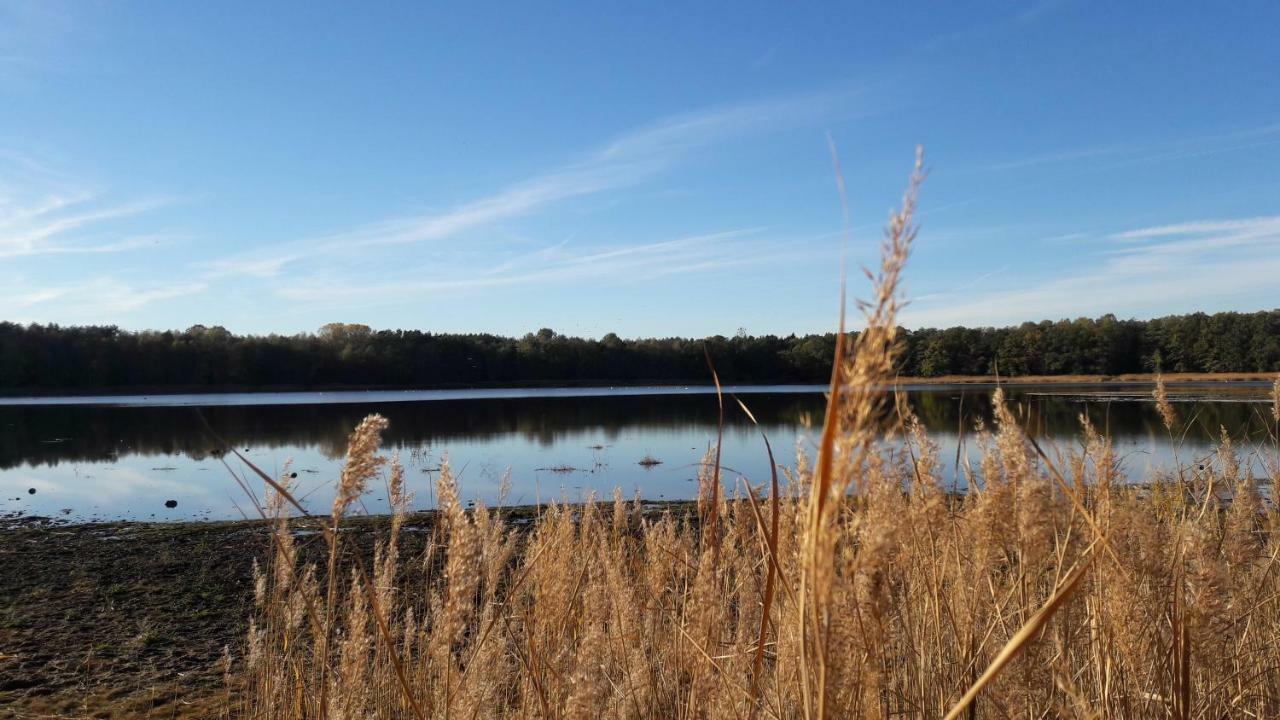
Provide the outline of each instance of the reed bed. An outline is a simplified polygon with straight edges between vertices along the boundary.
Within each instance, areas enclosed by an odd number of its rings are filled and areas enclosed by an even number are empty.
[[[377,448],[385,420],[372,415],[355,430],[326,533],[328,564],[302,564],[290,530],[290,512],[300,512],[285,482],[260,473],[270,487],[263,511],[274,521],[272,560],[257,572],[256,609],[243,657],[228,658],[228,716],[252,718],[987,718],[1267,718],[1280,716],[1280,515],[1225,432],[1216,458],[1151,478],[1125,478],[1109,441],[1082,416],[1078,445],[1048,449],[1024,432],[1018,409],[994,393],[994,424],[971,429],[982,459],[967,470],[971,492],[955,496],[943,490],[938,451],[904,402],[880,389],[893,381],[899,277],[916,234],[911,219],[923,173],[919,160],[903,205],[889,221],[862,332],[839,342],[821,441],[758,485],[723,486],[715,448],[702,465],[699,500],[686,511],[652,511],[637,498],[546,505],[527,526],[508,522],[502,508],[464,507],[447,463],[438,474],[438,519],[423,555],[403,558],[397,546],[408,504],[401,467]],[[376,477],[389,483],[394,513],[389,530],[367,557],[343,541],[342,516]],[[1184,426],[1158,386],[1156,399],[1168,431],[1176,437]],[[1273,482],[1276,472],[1274,437],[1268,454]],[[1280,380],[1272,413],[1280,424]]]

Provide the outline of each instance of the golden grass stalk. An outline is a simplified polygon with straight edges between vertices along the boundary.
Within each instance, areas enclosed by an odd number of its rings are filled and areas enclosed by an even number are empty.
[[[1168,399],[1166,387],[1162,374],[1157,373],[1153,395],[1157,410],[1167,431],[1173,433],[1173,427],[1178,423],[1178,416]]]
[[[982,689],[992,682],[1023,648],[1029,644],[1044,627],[1047,621],[1070,596],[1092,563],[1093,555],[1088,554],[1086,561],[1073,570],[1044,605],[1034,614],[1027,621],[1001,649],[984,672],[945,716],[943,720],[954,720],[967,710]]]
[[[1271,397],[1272,403],[1272,417],[1275,422],[1280,423],[1280,376],[1279,374],[1273,382]]]

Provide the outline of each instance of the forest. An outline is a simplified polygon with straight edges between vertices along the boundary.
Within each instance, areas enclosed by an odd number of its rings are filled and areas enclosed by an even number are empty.
[[[331,323],[314,332],[294,335],[235,335],[220,327],[194,326],[183,331],[128,331],[110,326],[63,326],[0,322],[0,394],[140,388],[180,388],[185,389],[367,387],[430,388],[479,386],[620,383],[708,383],[705,348],[725,383],[776,383],[825,382],[835,343],[835,334],[747,336],[743,331],[732,337],[622,339],[612,332],[597,340],[569,337],[545,328],[518,338],[481,334],[441,334],[412,330],[374,330],[365,325]],[[1111,375],[1147,372],[1280,372],[1280,309],[1251,313],[1199,313],[1146,320],[1120,320],[1112,315],[1000,327],[901,330],[900,375],[915,377],[954,375]]]

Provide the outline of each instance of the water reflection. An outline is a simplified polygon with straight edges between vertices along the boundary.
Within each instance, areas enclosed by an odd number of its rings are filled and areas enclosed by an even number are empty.
[[[550,447],[587,432],[609,442],[627,431],[640,430],[698,434],[716,423],[717,411],[714,396],[625,396],[609,398],[546,398],[494,399],[413,403],[227,407],[81,407],[47,406],[0,407],[0,469],[57,464],[61,462],[109,462],[121,454],[184,455],[197,460],[218,453],[219,445],[205,426],[238,448],[277,449],[314,447],[328,460],[343,457],[348,433],[367,413],[382,413],[391,423],[383,438],[387,447],[406,449],[515,437],[534,445]],[[775,428],[800,426],[821,411],[821,394],[753,395],[744,399],[762,421]],[[727,417],[728,424],[746,426],[748,421],[738,413]]]
[[[626,395],[609,397],[522,397],[415,402],[191,407],[0,406],[0,511],[67,517],[74,520],[233,518],[246,503],[222,463],[211,429],[270,472],[277,472],[290,457],[298,488],[313,510],[323,510],[330,500],[328,486],[339,470],[349,431],[366,414],[379,411],[391,421],[385,443],[407,463],[419,506],[431,505],[431,483],[445,453],[461,474],[463,494],[492,501],[507,467],[513,472],[513,502],[530,502],[563,496],[576,499],[591,491],[609,495],[615,486],[653,498],[686,498],[695,495],[696,464],[716,433],[717,409],[713,395]],[[1112,438],[1132,478],[1172,462],[1172,446],[1150,403],[1072,394],[1048,394],[1033,387],[1009,394],[1028,431],[1061,448],[1076,441],[1081,412]],[[972,431],[978,422],[990,423],[989,393],[972,387],[909,391],[908,400],[940,447],[948,483],[962,484],[961,460],[974,452]],[[1224,426],[1244,448],[1268,439],[1268,408],[1254,397],[1215,399],[1184,395],[1178,409],[1192,424],[1179,456],[1185,461],[1210,452]],[[824,406],[822,394],[808,392],[743,395],[783,460],[789,462],[788,445],[810,443]],[[727,483],[741,474],[758,482],[768,477],[768,464],[757,431],[730,401],[724,449]],[[364,504],[371,513],[385,509],[385,493],[373,492]],[[638,463],[647,454],[663,461],[649,469]]]

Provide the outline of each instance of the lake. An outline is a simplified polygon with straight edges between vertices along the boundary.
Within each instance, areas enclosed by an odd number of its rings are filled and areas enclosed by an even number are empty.
[[[223,458],[211,429],[267,472],[280,473],[289,460],[297,494],[312,512],[327,512],[350,430],[368,413],[382,413],[390,422],[383,447],[401,458],[418,509],[433,506],[433,483],[443,458],[448,457],[465,498],[494,502],[507,469],[512,475],[511,505],[611,495],[615,487],[654,500],[695,498],[698,463],[717,434],[715,391],[703,387],[215,394],[56,398],[0,398],[0,516],[37,515],[81,522],[125,519],[167,521],[237,519],[253,510],[230,472],[242,474],[256,492],[262,486],[233,455]],[[1150,469],[1173,465],[1173,446],[1155,412],[1148,385],[1053,385],[1011,387],[1009,396],[1036,435],[1063,449],[1078,440],[1078,414],[1087,412],[1099,429],[1108,429],[1129,478],[1142,480]],[[791,465],[797,447],[811,449],[820,429],[824,400],[820,386],[756,386],[725,389],[745,401],[761,424],[757,430],[728,396],[722,461],[727,489],[744,477],[757,484],[769,480],[769,464],[759,430],[768,434],[780,463]],[[1267,382],[1171,384],[1170,398],[1191,427],[1177,454],[1186,463],[1213,452],[1220,427],[1226,427],[1244,450],[1270,446],[1271,409]],[[905,386],[908,399],[940,448],[947,482],[964,487],[956,462],[963,456],[976,457],[971,430],[977,418],[990,419],[989,386]],[[362,512],[386,512],[386,492],[377,486],[364,500]],[[1254,460],[1254,473],[1266,474]]]

